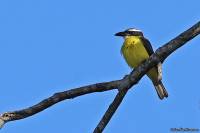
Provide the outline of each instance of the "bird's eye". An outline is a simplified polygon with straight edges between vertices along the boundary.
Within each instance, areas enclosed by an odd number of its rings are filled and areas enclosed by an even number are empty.
[[[125,31],[128,35],[132,36],[136,35],[136,32],[134,31]]]
[[[127,33],[130,35],[134,35],[135,33],[135,31],[128,31]]]

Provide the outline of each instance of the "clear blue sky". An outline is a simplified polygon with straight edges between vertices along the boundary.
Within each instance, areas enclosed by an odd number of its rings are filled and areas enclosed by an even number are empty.
[[[54,93],[92,84],[120,79],[131,72],[131,70],[126,63],[120,53],[120,49],[123,42],[123,38],[115,37],[114,34],[129,28],[135,28],[140,29],[149,40],[155,50],[189,28],[200,20],[200,0],[195,0],[189,1],[177,0],[160,1],[162,0],[148,1],[117,0],[113,1],[100,0],[102,1],[61,1],[39,0],[30,1],[22,0],[18,1],[0,0],[0,69],[1,73],[0,80],[0,99],[1,103],[0,112],[19,110],[29,107],[54,94]],[[170,132],[170,128],[187,128],[200,129],[200,109],[199,105],[200,95],[200,65],[199,61],[200,35],[192,40],[169,56],[165,61],[163,65],[163,83],[169,94],[169,97],[163,100],[159,99],[151,82],[145,75],[140,82],[130,90],[107,126],[103,133],[122,133],[144,132],[165,133]],[[35,115],[28,118],[7,123],[2,128],[1,133],[42,133],[46,132],[51,133],[88,133],[93,131],[117,93],[117,89],[106,92],[89,94],[72,99],[63,101]]]

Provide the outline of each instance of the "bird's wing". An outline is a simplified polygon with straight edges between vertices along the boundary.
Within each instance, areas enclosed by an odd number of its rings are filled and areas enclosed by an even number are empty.
[[[141,36],[140,39],[142,42],[144,46],[147,51],[147,52],[149,55],[150,56],[154,53],[151,43],[148,41],[149,40]]]

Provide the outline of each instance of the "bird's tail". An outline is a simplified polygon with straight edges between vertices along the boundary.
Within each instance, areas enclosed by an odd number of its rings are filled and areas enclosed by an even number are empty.
[[[154,84],[156,90],[159,98],[162,100],[164,97],[168,97],[168,94],[164,86],[160,80],[158,83],[159,84]]]

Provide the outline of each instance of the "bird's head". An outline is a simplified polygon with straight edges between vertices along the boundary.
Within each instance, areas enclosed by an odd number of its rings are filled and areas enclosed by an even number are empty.
[[[125,31],[116,33],[115,36],[120,36],[124,38],[125,39],[129,38],[130,37],[139,36],[143,36],[143,33],[139,30],[134,28],[130,28],[126,30]]]

